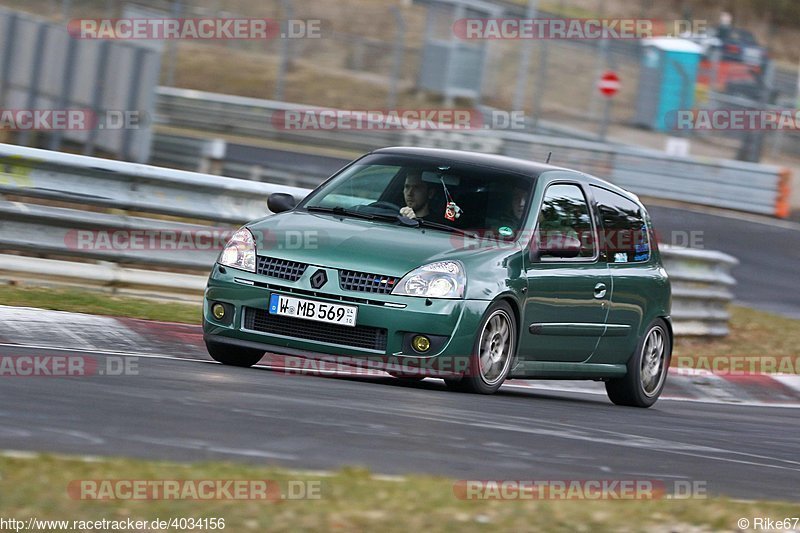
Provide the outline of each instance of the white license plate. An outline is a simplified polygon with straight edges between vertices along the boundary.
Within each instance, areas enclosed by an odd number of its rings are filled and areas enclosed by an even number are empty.
[[[358,308],[355,306],[343,305],[276,294],[271,294],[269,302],[269,314],[292,317],[347,326],[355,327]]]

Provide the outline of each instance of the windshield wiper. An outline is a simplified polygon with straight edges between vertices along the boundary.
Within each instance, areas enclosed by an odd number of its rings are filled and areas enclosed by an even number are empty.
[[[353,210],[339,206],[334,207],[316,206],[310,206],[305,209],[312,212],[317,212],[330,213],[339,216],[350,216],[372,220],[376,219],[397,222],[415,227],[418,226],[417,222],[409,223],[414,219],[407,219],[399,214],[381,213],[367,213]]]
[[[419,221],[419,226],[424,227],[428,227],[447,231],[460,234],[466,236],[473,238],[477,238],[477,236],[474,232],[470,232],[451,226],[444,224],[429,221],[422,219],[413,219]]]
[[[329,213],[338,216],[348,216],[372,220],[377,219],[398,222],[405,226],[416,227],[428,227],[456,233],[473,238],[478,238],[475,233],[466,231],[447,225],[415,218],[411,219],[405,217],[399,214],[379,213],[366,213],[349,209],[339,206],[332,207],[320,206],[309,206],[305,208],[311,212],[316,212]]]
[[[317,212],[330,213],[339,216],[350,216],[359,218],[370,219],[377,218],[372,214],[355,211],[339,206],[334,207],[316,206],[310,206],[305,208],[312,212]]]

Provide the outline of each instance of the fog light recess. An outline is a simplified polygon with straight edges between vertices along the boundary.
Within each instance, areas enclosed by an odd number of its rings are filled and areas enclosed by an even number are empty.
[[[211,311],[213,315],[217,320],[221,320],[225,317],[226,313],[225,308],[222,304],[216,303],[212,305]]]
[[[430,348],[431,344],[429,338],[423,335],[418,335],[413,338],[412,343],[412,347],[418,352],[422,353],[427,352]]]

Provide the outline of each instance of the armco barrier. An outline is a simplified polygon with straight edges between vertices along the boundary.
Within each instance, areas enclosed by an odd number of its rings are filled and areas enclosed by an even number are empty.
[[[219,250],[213,246],[186,251],[155,249],[122,250],[115,247],[82,247],[74,234],[79,230],[93,234],[133,230],[156,230],[179,234],[204,232],[206,244],[237,225],[267,214],[266,199],[271,192],[288,192],[301,199],[309,190],[211,175],[206,175],[0,144],[0,193],[12,196],[15,201],[0,201],[0,249],[24,255],[0,254],[0,277],[7,279],[44,279],[51,284],[63,280],[119,289],[130,288],[153,291],[162,296],[166,293],[201,294],[207,273]],[[736,260],[720,252],[663,247],[665,266],[673,281],[673,317],[676,334],[717,336],[727,334],[727,304],[732,300],[731,287],[735,283],[729,272]],[[57,205],[23,203],[27,199],[58,200]],[[173,215],[194,221],[165,219],[163,215]]]
[[[253,182],[231,178],[115,161],[4,144],[0,144],[0,194],[5,193],[110,208],[115,208],[221,222],[237,223],[267,215],[266,198],[271,192],[287,192],[300,200],[309,190],[286,186]]]
[[[318,185],[328,177],[328,171],[315,169],[311,173],[305,168],[299,169],[287,169],[285,163],[279,168],[267,158],[259,163],[244,163],[232,160],[224,154],[225,149],[221,155],[214,154],[214,145],[225,147],[225,142],[220,139],[208,139],[161,133],[155,133],[152,164],[222,175],[230,177],[311,189]]]
[[[728,322],[730,318],[728,307],[733,298],[732,290],[736,282],[730,271],[739,261],[733,257],[720,252],[659,245],[664,265],[670,277],[672,288],[672,312],[675,334],[683,336],[724,336],[728,334]]]
[[[612,181],[640,195],[732,209],[780,217],[788,217],[789,180],[785,178],[789,171],[778,167],[728,160],[693,157],[674,157],[657,150],[503,130],[478,129],[454,132],[430,130],[287,130],[276,126],[274,117],[289,110],[308,110],[309,106],[181,89],[160,87],[157,92],[159,121],[171,126],[198,130],[206,133],[231,134],[316,146],[336,147],[363,152],[390,145],[408,145],[462,149],[503,154],[530,160],[544,161],[549,152],[553,152],[553,163],[584,171]]]

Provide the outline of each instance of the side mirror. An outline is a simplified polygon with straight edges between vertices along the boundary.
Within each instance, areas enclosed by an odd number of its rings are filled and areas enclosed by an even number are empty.
[[[296,204],[294,197],[292,195],[285,193],[273,193],[268,198],[267,205],[270,211],[277,213],[288,211],[294,208]]]
[[[574,237],[565,235],[554,235],[549,237],[545,243],[536,250],[532,249],[536,258],[548,257],[563,258],[573,258],[579,256],[581,249],[581,241]]]

